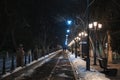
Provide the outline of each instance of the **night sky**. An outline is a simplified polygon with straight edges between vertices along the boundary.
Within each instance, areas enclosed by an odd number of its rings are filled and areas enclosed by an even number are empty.
[[[74,15],[81,13],[79,12],[83,13],[86,7],[86,1],[78,0],[38,0],[33,2],[34,11],[33,11],[35,15],[35,21],[34,19],[36,26],[40,27],[39,26],[39,24],[38,26],[41,17],[43,17],[45,20],[46,23],[48,20],[48,24],[46,25],[51,25],[53,30],[54,27],[55,31],[55,35],[53,35],[53,36],[58,38],[60,43],[60,44],[64,44],[66,32],[67,27],[68,29],[68,24],[67,26],[66,22],[68,19],[72,19],[76,16]]]
[[[86,26],[85,27],[79,19],[78,21],[78,17],[82,19],[85,23],[87,20],[86,13],[87,7],[86,2],[87,4],[87,0],[1,0],[0,3],[0,37],[1,35],[0,42],[0,48],[3,48],[4,45],[4,48],[6,44],[10,46],[6,46],[9,47],[12,45],[15,46],[19,44],[19,43],[23,43],[26,47],[34,44],[45,45],[53,45],[58,44],[63,45],[65,40],[66,30],[68,27],[68,25],[66,23],[67,20],[70,19],[74,22],[71,27],[72,32],[70,36],[70,38],[71,38],[75,37],[77,33],[78,32],[85,28]],[[90,1],[89,8],[89,21],[91,22],[94,20],[96,20],[103,24],[105,27],[105,29],[110,29],[114,27],[115,30],[119,30],[119,20],[120,18],[119,13],[120,11],[119,0],[88,0]],[[29,38],[29,42],[28,40]]]
[[[18,46],[20,43],[25,44],[23,45],[27,47],[30,46],[37,44],[42,46],[45,45],[57,45],[55,44],[64,45],[66,30],[68,26],[66,23],[67,18],[68,19],[72,19],[74,16],[74,14],[77,14],[79,10],[82,10],[82,8],[79,8],[80,3],[81,5],[81,0],[80,1],[78,0],[10,0],[1,0],[0,3],[0,27],[1,25],[0,34],[1,38],[0,39],[0,47],[1,49],[8,48],[12,48]],[[86,3],[82,2],[83,3],[82,5]]]

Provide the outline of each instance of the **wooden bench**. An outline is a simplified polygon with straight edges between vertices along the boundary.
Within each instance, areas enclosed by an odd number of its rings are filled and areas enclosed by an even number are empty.
[[[103,68],[104,71],[108,70],[107,69],[107,58],[98,58],[99,64],[101,68]]]
[[[109,76],[116,76],[117,72],[117,69],[113,68],[108,68],[107,65],[107,58],[98,58],[99,64],[102,69],[103,67],[103,71],[100,71],[103,73]]]

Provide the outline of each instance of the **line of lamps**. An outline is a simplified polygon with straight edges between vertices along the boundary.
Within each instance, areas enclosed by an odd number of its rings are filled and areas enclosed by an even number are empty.
[[[94,65],[98,65],[96,64],[96,58],[97,56],[96,56],[96,53],[97,53],[97,32],[99,30],[102,28],[102,24],[99,23],[95,21],[95,22],[92,22],[92,23],[88,24],[88,31],[86,32],[84,31],[79,33],[77,37],[74,38],[69,44],[67,45],[70,46],[74,44],[74,46],[75,48],[73,48],[73,46],[72,46],[72,49],[75,49],[71,51],[75,51],[75,56],[77,58],[78,55],[78,50],[77,50],[79,46],[79,52],[80,52],[80,49],[81,49],[81,54],[83,59],[84,58],[84,53],[83,53],[83,38],[88,37],[88,42],[86,44],[89,44],[89,32],[90,30],[93,30],[95,35],[95,45],[94,45],[95,46],[95,51],[94,51]],[[89,62],[87,62],[87,60],[85,61],[90,64],[90,61]],[[81,48],[80,48],[80,44],[81,44]],[[89,58],[89,55],[87,56]],[[88,33],[87,32],[88,32]],[[88,46],[89,47],[89,46]],[[89,49],[89,48],[88,48]],[[80,53],[79,53],[80,54]],[[89,53],[88,53],[89,54]],[[90,65],[89,65],[90,66]]]
[[[72,40],[70,44],[69,45],[69,46],[73,44],[75,45],[75,56],[76,58],[78,54],[77,49],[80,44],[81,44],[81,49],[80,47],[81,51],[82,58],[84,58],[83,47],[82,43],[83,45],[83,38],[87,37],[88,36],[89,37],[87,33],[88,32],[82,31],[84,32],[80,32],[77,37],[74,38],[74,40]],[[95,35],[95,45],[94,58],[94,65],[96,65],[96,59],[97,55],[96,57],[97,49],[97,34],[96,34],[98,29],[99,31],[102,27],[102,24],[101,24],[97,22],[92,22],[94,23],[90,23],[88,26],[89,30],[93,30]]]

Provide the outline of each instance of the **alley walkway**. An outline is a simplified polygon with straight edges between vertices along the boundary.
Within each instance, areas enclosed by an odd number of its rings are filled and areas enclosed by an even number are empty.
[[[46,63],[41,66],[36,68],[32,73],[28,73],[27,75],[27,73],[16,78],[16,80],[75,80],[73,72],[69,61],[67,55],[66,57],[66,53],[62,52],[60,54],[56,56]]]

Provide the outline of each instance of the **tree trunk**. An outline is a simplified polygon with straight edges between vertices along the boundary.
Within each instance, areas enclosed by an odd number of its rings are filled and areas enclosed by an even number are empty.
[[[107,31],[108,41],[108,63],[112,63],[112,53],[111,42],[111,38],[110,33],[111,32]]]

